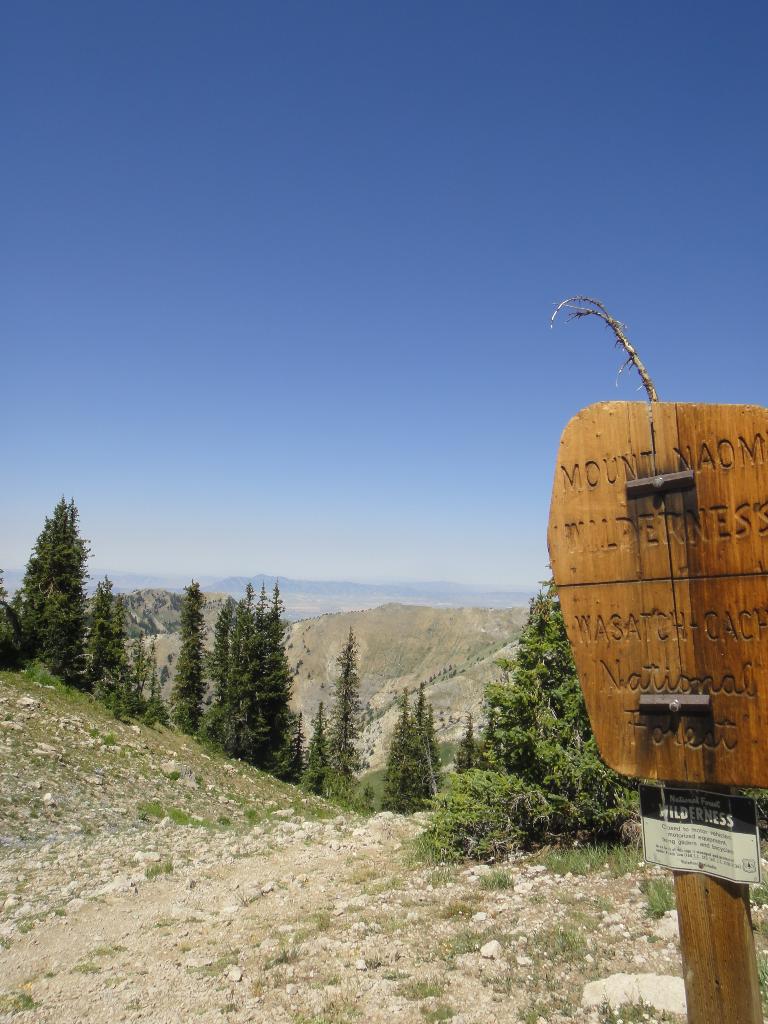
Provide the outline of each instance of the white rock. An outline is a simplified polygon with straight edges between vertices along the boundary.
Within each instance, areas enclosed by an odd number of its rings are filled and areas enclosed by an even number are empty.
[[[49,792],[43,795],[42,802],[46,807],[56,807],[57,803],[55,799],[52,794]]]
[[[522,954],[518,954],[516,957],[516,963],[520,966],[530,966],[533,962],[532,958],[526,955]]]
[[[486,912],[477,912],[471,918],[472,922],[477,923],[481,923],[486,921],[488,916]]]
[[[358,959],[355,963],[355,969],[358,971],[367,971],[367,965],[364,959]]]
[[[161,861],[161,855],[155,851],[138,851],[134,853],[133,860],[138,863],[157,863]]]
[[[243,977],[243,971],[238,965],[232,965],[228,968],[226,976],[231,982],[240,982]]]
[[[492,940],[482,946],[480,950],[481,956],[486,959],[497,959],[501,956],[502,948],[498,940]]]
[[[644,1002],[657,1011],[686,1015],[686,1003],[683,979],[679,977],[649,973],[637,974],[618,973],[597,981],[589,983],[583,989],[581,1004],[586,1009],[598,1007],[607,1002],[612,1009],[617,1009],[623,1005]]]
[[[670,910],[665,913],[662,918],[655,923],[653,929],[653,933],[660,938],[667,941],[672,941],[677,940],[679,934],[678,923],[678,915],[676,910]]]

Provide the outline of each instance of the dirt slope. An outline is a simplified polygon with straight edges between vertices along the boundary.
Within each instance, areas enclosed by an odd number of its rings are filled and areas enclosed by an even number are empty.
[[[117,724],[89,700],[35,684],[24,676],[0,675],[0,836],[0,1021],[78,1024],[209,1022],[298,1024],[421,1023],[451,1019],[457,1024],[616,1021],[617,1017],[579,1007],[584,982],[620,971],[680,972],[673,922],[650,920],[638,882],[657,877],[626,855],[584,877],[562,873],[563,866],[522,861],[500,866],[413,867],[411,845],[421,822],[384,814],[365,820],[342,814],[240,764],[212,758],[195,743],[169,732]],[[637,1014],[624,1020],[662,1020],[661,1013]]]

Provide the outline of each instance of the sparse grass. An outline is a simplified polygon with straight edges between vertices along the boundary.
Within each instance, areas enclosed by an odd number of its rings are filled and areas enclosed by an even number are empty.
[[[0,1013],[11,1015],[35,1009],[37,1005],[33,999],[28,993],[22,992],[11,993],[0,995]]]
[[[768,882],[763,882],[758,885],[751,887],[751,894],[752,906],[761,907],[768,905]]]
[[[479,935],[474,930],[463,929],[440,944],[440,950],[445,959],[451,960],[458,956],[475,952],[480,948],[481,942]],[[485,935],[482,940],[485,941]]]
[[[643,880],[640,887],[646,898],[646,912],[649,917],[656,919],[663,917],[666,912],[675,909],[675,900],[673,887],[667,879],[662,877],[657,877]]]
[[[456,1011],[449,1004],[441,1004],[433,1009],[429,1009],[425,1007],[421,1007],[421,1013],[425,1020],[431,1024],[436,1024],[436,1022],[451,1020],[456,1015]]]
[[[301,947],[297,946],[284,946],[271,958],[265,963],[265,970],[269,971],[282,966],[293,963],[299,959],[301,955]]]
[[[764,1012],[768,1011],[768,956],[763,951],[757,955],[758,978],[762,1004]]]
[[[407,981],[400,985],[397,990],[398,994],[409,1000],[422,1000],[433,997],[438,997],[442,996],[445,990],[445,983],[438,979],[431,978],[418,979],[414,978]]]
[[[161,819],[166,815],[162,805],[157,800],[139,803],[137,810],[138,816],[140,820]]]
[[[355,864],[348,878],[351,883],[355,885],[360,885],[378,878],[380,874],[379,870],[369,863],[360,862]]]
[[[173,864],[171,860],[168,860],[164,862],[151,864],[146,868],[145,875],[148,880],[151,880],[163,874],[167,875],[173,873]]]
[[[543,864],[552,872],[559,875],[571,874],[580,876],[593,874],[606,870],[615,878],[636,870],[642,859],[642,852],[633,846],[597,844],[578,848],[548,850],[536,857],[533,862]]]
[[[561,925],[545,929],[536,933],[533,940],[536,949],[547,959],[570,963],[583,959],[588,950],[586,940],[579,930],[573,927]]]
[[[225,969],[230,966],[239,962],[240,950],[231,950],[216,959],[210,964],[197,967],[193,966],[188,967],[187,970],[198,975],[206,977],[214,977],[222,974]]]
[[[104,746],[114,746],[118,744],[118,740],[115,734],[110,732],[101,736],[101,741]]]
[[[672,1019],[667,1013],[658,1011],[644,1002],[623,1004],[617,1008],[613,1009],[607,1004],[603,1004],[599,1009],[599,1024],[644,1024],[651,1020],[664,1022]]]
[[[101,967],[91,959],[77,964],[72,968],[72,972],[85,974],[98,973],[101,971]]]
[[[513,887],[513,880],[511,874],[507,871],[503,869],[493,869],[488,873],[481,876],[479,886],[483,890],[490,891],[505,890]]]
[[[452,858],[446,857],[445,852],[435,841],[428,832],[423,832],[407,843],[405,847],[405,864],[410,867],[429,866],[445,866],[446,864],[458,862],[458,857]]]
[[[100,946],[95,948],[90,955],[92,957],[98,957],[109,956],[126,951],[126,947],[118,944],[119,945],[107,946]]]
[[[441,866],[432,871],[429,875],[427,881],[434,888],[438,888],[446,885],[454,881],[456,874],[455,869],[449,866]]]
[[[470,917],[475,911],[476,901],[471,901],[465,898],[451,900],[439,908],[438,915],[445,920]]]

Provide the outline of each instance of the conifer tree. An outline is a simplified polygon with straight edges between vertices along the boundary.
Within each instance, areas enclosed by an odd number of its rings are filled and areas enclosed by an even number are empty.
[[[477,767],[478,757],[474,735],[473,722],[473,717],[470,711],[467,718],[467,726],[456,753],[454,763],[454,768],[457,773],[465,772]]]
[[[414,719],[409,706],[407,689],[398,700],[399,714],[392,738],[388,755],[383,791],[382,808],[397,813],[408,814],[421,807],[423,799],[419,777],[420,771],[419,741]]]
[[[2,569],[0,571],[0,668],[14,668],[18,665],[22,651],[21,626],[18,614],[12,604],[8,600],[8,595],[4,585]]]
[[[91,620],[86,649],[87,680],[99,699],[114,709],[116,698],[122,687],[127,666],[126,651],[125,609],[121,597],[113,594],[112,583],[106,576],[97,586],[92,602]]]
[[[145,692],[150,683],[152,667],[151,660],[144,643],[144,636],[142,632],[132,641],[128,669],[124,676],[124,681],[115,711],[120,717],[139,717],[146,709]]]
[[[161,682],[162,674],[158,675],[156,652],[156,642],[153,637],[150,645],[149,658],[150,673],[149,678],[149,692],[142,718],[146,724],[151,726],[157,724],[167,726],[169,722],[168,710],[162,695]]]
[[[414,714],[415,737],[419,761],[419,773],[418,777],[420,794],[425,806],[429,799],[436,795],[442,782],[442,775],[439,751],[435,734],[433,706],[426,701],[425,685],[422,681],[419,688]]]
[[[68,684],[89,689],[85,669],[87,559],[89,554],[88,544],[79,534],[79,514],[73,500],[67,502],[62,496],[37,539],[15,605],[19,611],[24,647],[28,657],[40,659],[51,672],[59,676]]]
[[[294,730],[291,745],[291,754],[289,766],[286,776],[287,781],[294,782],[300,782],[306,766],[306,761],[305,738],[303,728],[303,717],[300,711],[294,718]]]
[[[357,662],[358,646],[351,627],[348,638],[337,660],[339,675],[336,682],[331,720],[330,736],[332,765],[334,772],[342,784],[349,784],[362,767],[362,760],[357,745],[361,730],[361,705],[359,693],[359,678]]]
[[[216,621],[214,632],[214,643],[209,659],[209,674],[214,685],[214,701],[224,702],[224,695],[230,672],[230,646],[236,606],[232,598],[228,597],[223,604]]]
[[[330,768],[330,760],[323,703],[320,702],[317,714],[313,720],[312,727],[312,733],[307,754],[306,763],[301,782],[302,786],[311,792],[320,795],[325,795]]]
[[[204,659],[204,620],[203,615],[204,597],[198,583],[194,580],[185,589],[180,611],[181,618],[180,629],[181,644],[171,698],[171,713],[174,724],[184,732],[195,734],[200,723],[205,687],[203,671]]]
[[[289,776],[291,770],[295,722],[290,706],[292,691],[292,676],[285,648],[286,624],[283,617],[284,607],[277,582],[275,582],[271,601],[263,616],[263,675],[259,683],[260,712],[267,726],[266,746],[261,759],[261,766],[281,777]],[[262,594],[266,601],[266,594],[263,589]]]

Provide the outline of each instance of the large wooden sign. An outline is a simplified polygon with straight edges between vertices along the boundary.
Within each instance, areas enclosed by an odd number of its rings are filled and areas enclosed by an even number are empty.
[[[552,567],[593,730],[605,762],[623,774],[671,781],[768,787],[768,410],[756,406],[609,402],[588,407],[571,420],[561,438],[552,498],[548,539]]]

